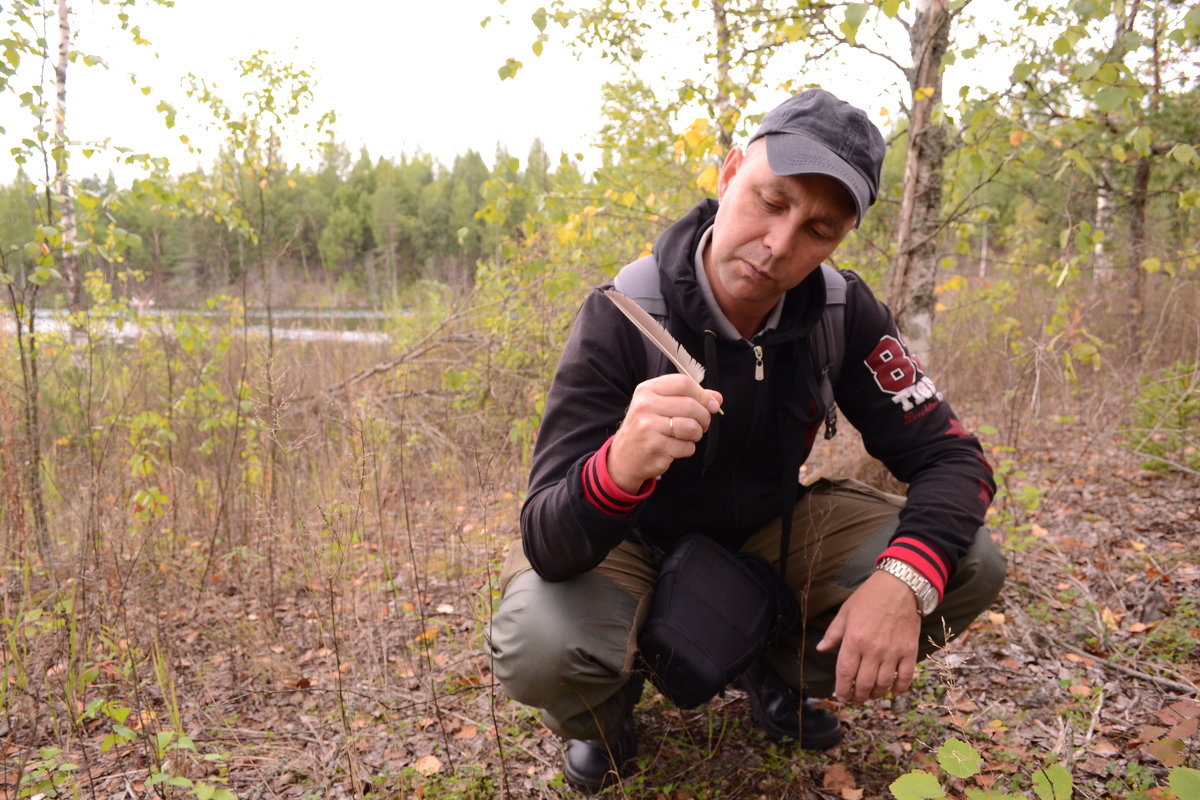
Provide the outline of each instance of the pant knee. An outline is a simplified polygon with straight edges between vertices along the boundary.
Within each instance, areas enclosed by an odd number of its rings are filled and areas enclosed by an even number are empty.
[[[609,695],[625,683],[624,669],[636,607],[633,596],[606,578],[589,573],[563,582],[548,583],[530,571],[513,578],[490,625],[488,640],[494,675],[509,696],[521,703],[565,713],[573,703],[591,704]]]
[[[981,528],[977,533],[975,543],[959,563],[959,573],[963,575],[964,593],[974,601],[975,613],[980,613],[988,607],[1000,593],[1007,576],[1007,559],[992,539],[986,528]]]

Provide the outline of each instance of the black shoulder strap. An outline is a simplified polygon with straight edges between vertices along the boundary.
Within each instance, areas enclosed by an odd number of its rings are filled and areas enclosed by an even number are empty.
[[[826,410],[824,439],[830,439],[836,435],[836,405],[833,394],[833,386],[838,380],[845,349],[844,320],[847,286],[846,278],[837,270],[827,264],[821,265],[826,288],[826,306],[819,325],[814,329],[811,339],[814,352],[821,367],[821,375],[819,387],[821,403]]]

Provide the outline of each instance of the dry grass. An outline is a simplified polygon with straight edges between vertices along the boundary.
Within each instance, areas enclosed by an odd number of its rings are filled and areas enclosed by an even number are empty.
[[[547,363],[516,361],[489,308],[397,320],[395,348],[280,343],[273,354],[231,325],[207,331],[190,352],[177,334],[119,346],[99,342],[83,362],[51,344],[45,351],[43,462],[57,558],[52,571],[38,559],[19,486],[6,479],[2,516],[5,548],[0,564],[0,796],[213,797],[220,787],[244,797],[559,797],[558,744],[530,711],[507,701],[492,682],[482,647],[503,549],[513,538],[525,479],[522,440],[511,440],[512,421],[529,412]],[[938,356],[942,387],[971,427],[992,426],[993,458],[1015,458],[993,525],[1014,551],[1014,583],[1001,618],[985,620],[946,656],[957,679],[928,669],[920,691],[905,700],[842,712],[854,731],[832,756],[798,755],[767,744],[754,730],[737,692],[696,712],[680,713],[651,693],[641,707],[646,767],[623,789],[631,797],[816,797],[838,764],[868,796],[883,796],[888,781],[951,731],[995,744],[997,761],[1051,747],[1036,726],[1083,725],[1060,736],[1077,750],[1095,740],[1087,714],[1109,726],[1115,691],[1142,699],[1150,716],[1173,695],[1150,679],[1108,687],[1098,711],[1036,668],[1045,630],[1059,630],[1084,649],[1090,629],[1071,633],[1071,613],[1106,601],[1105,587],[1124,588],[1146,565],[1133,556],[1077,578],[1089,590],[1031,617],[1051,574],[1064,568],[1065,540],[1084,540],[1088,512],[1120,525],[1123,511],[1078,492],[1091,480],[1111,497],[1122,490],[1158,493],[1154,512],[1176,516],[1188,488],[1141,478],[1112,434],[1126,402],[1111,391],[1118,370],[1107,364],[1075,385],[1062,378],[1061,355],[1039,334],[1019,353],[1004,334],[970,335],[975,313],[948,316],[948,340],[964,344]],[[895,489],[857,454],[854,436],[844,425],[842,435],[816,452],[808,474],[850,474]],[[1145,538],[1177,567],[1160,592],[1179,597],[1193,572],[1171,542],[1196,542],[1195,515]],[[19,445],[17,385],[10,380],[0,393],[1,466],[9,476]],[[1183,665],[1196,654],[1180,639],[1162,667],[1128,656],[1141,672],[1197,680]],[[1078,668],[1085,676],[1105,674],[1104,658],[1137,644],[1113,635]],[[1015,743],[986,731],[993,718],[1036,729]],[[1036,679],[1048,681],[1041,716],[1024,705]],[[547,321],[530,349],[552,352],[555,324]],[[1031,539],[1029,530],[1060,521],[1051,538]],[[1124,484],[1096,465],[1122,465]],[[1122,700],[1129,727],[1142,724]],[[1128,615],[1138,599],[1120,594]]]

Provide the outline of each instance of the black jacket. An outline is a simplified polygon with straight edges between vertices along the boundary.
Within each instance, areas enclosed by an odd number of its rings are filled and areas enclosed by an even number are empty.
[[[763,380],[755,380],[756,354],[746,341],[712,338],[706,354],[705,331],[717,329],[694,273],[692,259],[702,233],[712,224],[716,202],[702,202],[661,235],[655,247],[672,332],[706,368],[705,386],[722,392],[724,416],[718,416],[692,458],[675,461],[647,499],[615,514],[582,479],[586,465],[619,426],[636,385],[651,376],[642,336],[597,289],[584,300],[556,371],[538,437],[521,524],[524,551],[540,577],[557,581],[592,569],[637,526],[643,537],[664,546],[686,533],[704,533],[734,548],[782,511],[786,440],[794,450],[793,464],[805,456],[820,424],[816,385],[818,370],[807,338],[823,312],[826,291],[819,269],[787,294],[780,326],[755,338],[763,353]],[[841,412],[861,433],[868,451],[910,488],[890,554],[936,569],[940,590],[981,525],[995,487],[977,439],[964,431],[948,406],[903,347],[890,313],[856,274],[848,272],[844,359],[834,393]]]

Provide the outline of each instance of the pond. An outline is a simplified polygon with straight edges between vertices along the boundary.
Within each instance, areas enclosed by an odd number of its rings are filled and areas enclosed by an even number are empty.
[[[386,329],[396,313],[367,309],[334,309],[285,308],[273,309],[270,317],[275,339],[303,341],[331,341],[347,343],[380,344],[392,341]],[[162,321],[186,315],[217,318],[227,316],[225,311],[202,309],[147,308],[138,312],[134,320],[105,325],[105,334],[114,339],[133,339],[160,328]],[[37,328],[40,333],[67,333],[69,328],[65,312],[57,309],[40,309],[36,311]],[[254,308],[246,311],[247,333],[251,338],[266,338],[268,331],[266,309]],[[0,319],[0,333],[10,334],[16,329],[10,315]]]

